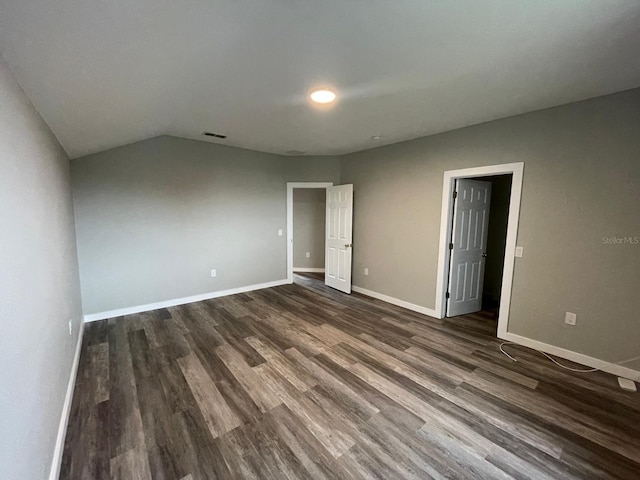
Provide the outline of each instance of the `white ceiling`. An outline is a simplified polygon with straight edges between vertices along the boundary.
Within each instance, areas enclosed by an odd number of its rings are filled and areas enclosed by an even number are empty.
[[[164,133],[199,139],[205,130],[229,135],[224,144],[277,153],[298,150],[313,154],[341,154],[640,86],[640,0],[87,0],[0,0],[0,50],[16,77],[72,158]],[[306,95],[313,86],[331,86],[339,93],[339,102],[331,108],[311,107]]]

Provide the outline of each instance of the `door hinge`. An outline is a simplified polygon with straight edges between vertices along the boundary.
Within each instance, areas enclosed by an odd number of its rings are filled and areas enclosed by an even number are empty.
[[[455,190],[453,193],[453,198],[456,199],[458,194],[457,190],[456,192]]]
[[[446,292],[446,299],[449,299],[450,297],[450,293],[448,292]]]
[[[449,249],[452,250],[453,250],[454,244],[452,243],[449,244]]]

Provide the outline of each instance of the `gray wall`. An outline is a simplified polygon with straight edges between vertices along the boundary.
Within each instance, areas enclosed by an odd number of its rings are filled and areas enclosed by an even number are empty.
[[[480,180],[492,182],[487,244],[486,252],[487,256],[485,266],[483,298],[496,303],[500,298],[504,265],[504,258],[511,188],[512,175],[500,175],[496,176],[478,178]]]
[[[524,257],[516,260],[509,331],[521,335],[608,361],[616,361],[640,355],[640,323],[637,319],[640,303],[637,293],[640,282],[640,245],[604,245],[603,237],[640,236],[640,89],[540,111],[346,156],[342,160],[341,183],[354,183],[354,284],[381,293],[430,308],[434,308],[443,174],[446,170],[513,162],[525,162],[524,181],[517,243],[524,247]],[[577,327],[563,324],[565,310],[577,313]],[[370,276],[363,276],[363,267],[369,267]],[[628,365],[640,369],[640,362]]]
[[[0,479],[43,479],[48,477],[81,320],[79,288],[68,159],[55,138],[12,77],[5,63],[0,56],[0,322],[2,329],[0,342]],[[73,320],[73,336],[68,334],[68,322]]]
[[[261,283],[286,279],[286,181],[322,181],[337,182],[339,178],[339,159],[318,157],[285,157],[168,136],[162,136],[71,161],[83,305],[85,314],[141,305]],[[217,269],[217,278],[211,278],[210,269]],[[283,229],[283,236],[277,236],[278,229]]]
[[[294,232],[293,255],[293,268],[325,268],[325,226],[326,204],[326,189],[309,189],[299,188],[293,190],[293,228]],[[307,252],[311,254],[309,258],[305,257]]]

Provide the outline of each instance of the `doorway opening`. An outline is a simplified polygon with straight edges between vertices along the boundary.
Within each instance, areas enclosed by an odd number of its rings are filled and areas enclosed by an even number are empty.
[[[496,316],[499,307],[503,274],[507,227],[511,190],[512,178],[510,174],[478,178],[484,181],[491,182],[491,197],[488,227],[488,235],[486,247],[486,261],[483,278],[482,310],[496,312]]]
[[[451,297],[455,294],[457,300],[462,300],[461,307],[481,310],[485,306],[492,306],[498,309],[498,337],[502,338],[507,331],[512,282],[524,163],[507,164],[448,171],[444,175],[437,285],[436,290],[436,311],[440,318],[450,315],[469,313],[452,307]],[[494,184],[498,190],[493,225],[490,225],[491,192]],[[487,278],[489,282],[489,289],[483,299],[482,286]],[[490,251],[488,247],[489,230],[493,227],[494,231]],[[477,200],[474,206],[471,195]],[[466,299],[470,303],[462,305]],[[468,298],[463,298],[466,291]],[[491,264],[486,263],[491,258]]]
[[[455,179],[454,198],[452,208],[453,223],[449,241],[450,257],[447,294],[446,316],[451,317],[484,311],[496,319],[500,301],[501,289],[512,178],[512,174],[466,178]]]
[[[287,278],[289,283],[293,283],[294,277],[294,272],[302,272],[322,274],[325,270],[326,188],[334,185],[330,182],[299,182],[287,184]]]
[[[293,190],[293,272],[316,273],[325,273],[325,232],[326,200],[326,189],[315,188],[315,189],[308,188],[302,189],[298,188]]]
[[[347,294],[351,293],[353,232],[353,184],[348,184],[335,186],[331,183],[310,183],[287,183],[287,279],[289,283],[293,283],[294,261],[294,190],[299,189],[324,189],[326,198],[324,237],[324,256],[325,284]],[[307,251],[303,246],[301,250],[305,255]],[[299,267],[303,268],[321,268],[319,267]],[[319,226],[316,231],[322,231]]]

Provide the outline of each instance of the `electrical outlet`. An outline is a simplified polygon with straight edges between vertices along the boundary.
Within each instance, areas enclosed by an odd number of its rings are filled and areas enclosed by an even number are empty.
[[[368,268],[364,268],[364,275],[367,276],[369,275],[369,270]]]
[[[217,275],[217,273],[216,269],[212,269],[210,272],[211,277],[216,277]]]
[[[306,258],[310,258],[310,252],[306,252]]]
[[[576,326],[577,316],[575,313],[570,312],[566,312],[565,315],[565,323],[569,325]]]
[[[72,319],[69,319],[68,323],[69,335],[72,336],[73,332],[73,324]]]

